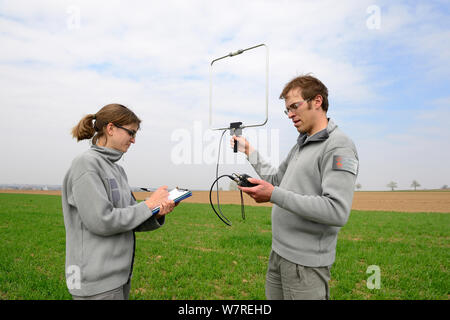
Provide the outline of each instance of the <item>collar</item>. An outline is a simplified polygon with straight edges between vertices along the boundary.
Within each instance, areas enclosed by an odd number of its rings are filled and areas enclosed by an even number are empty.
[[[103,147],[95,145],[91,145],[91,150],[99,154],[104,157],[113,162],[117,162],[122,157],[124,153],[121,151],[114,149]]]
[[[310,142],[323,141],[327,140],[331,132],[335,130],[338,126],[329,118],[327,118],[328,122],[328,124],[326,128],[316,133],[311,136],[309,136],[305,133],[300,133],[297,139],[297,142],[300,147]]]

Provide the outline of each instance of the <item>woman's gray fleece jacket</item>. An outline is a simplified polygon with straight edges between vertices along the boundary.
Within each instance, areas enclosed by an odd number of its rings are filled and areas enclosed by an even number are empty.
[[[151,211],[144,202],[138,204],[131,192],[124,169],[116,162],[122,157],[123,153],[119,151],[94,145],[90,149],[74,159],[64,179],[62,194],[62,204],[66,234],[66,278],[69,291],[72,295],[81,296],[90,296],[117,288],[125,284],[131,276],[134,257],[135,241],[134,231],[148,231],[156,229],[164,224],[164,217],[158,220],[152,215]]]

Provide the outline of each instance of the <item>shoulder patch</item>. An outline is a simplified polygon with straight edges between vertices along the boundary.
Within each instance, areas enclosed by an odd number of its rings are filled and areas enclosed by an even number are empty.
[[[358,162],[355,158],[348,157],[336,155],[334,156],[333,157],[333,162],[332,169],[334,170],[338,170],[347,171],[355,175],[357,174],[358,166]]]

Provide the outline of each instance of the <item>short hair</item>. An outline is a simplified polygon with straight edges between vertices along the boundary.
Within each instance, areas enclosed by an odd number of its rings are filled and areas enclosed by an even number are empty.
[[[328,109],[328,90],[326,86],[318,79],[308,74],[306,75],[302,75],[294,78],[286,84],[279,98],[281,99],[285,99],[289,91],[296,88],[300,88],[302,91],[302,96],[304,100],[312,99],[318,95],[322,95],[322,103],[321,107],[326,113]]]

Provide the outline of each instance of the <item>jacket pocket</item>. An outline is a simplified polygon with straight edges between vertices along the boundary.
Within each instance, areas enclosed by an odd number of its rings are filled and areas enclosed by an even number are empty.
[[[114,178],[106,178],[107,182],[108,196],[114,207],[118,207],[120,203],[121,197],[121,195],[117,180]]]

